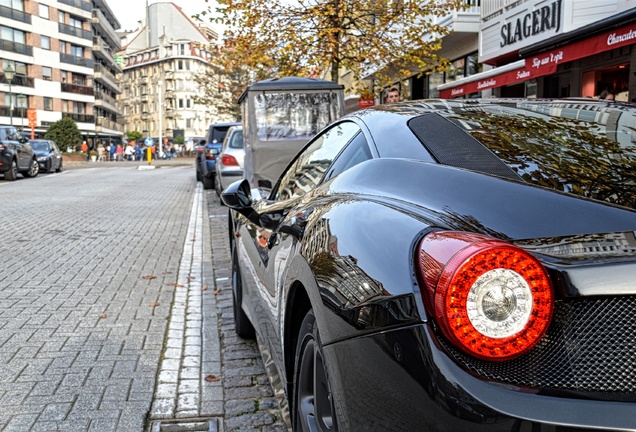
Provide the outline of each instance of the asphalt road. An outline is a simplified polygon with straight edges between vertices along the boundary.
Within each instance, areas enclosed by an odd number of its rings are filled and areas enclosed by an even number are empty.
[[[154,162],[155,169],[144,169],[147,163],[69,163],[61,174],[42,174],[30,180],[21,176],[11,183],[0,178],[0,366],[0,430],[5,431],[199,431],[287,431],[255,343],[238,339],[233,333],[232,324],[229,255],[226,233],[227,210],[220,206],[214,192],[205,191],[195,179],[192,159]]]

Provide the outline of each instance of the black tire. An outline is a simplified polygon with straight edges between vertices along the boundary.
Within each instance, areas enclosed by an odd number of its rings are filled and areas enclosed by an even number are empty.
[[[201,180],[202,182],[202,177],[198,169],[196,171],[196,180],[200,182]]]
[[[63,171],[63,162],[61,159],[60,162],[59,167],[55,170],[58,174],[59,173]]]
[[[337,431],[328,376],[324,363],[324,357],[313,310],[309,310],[306,315],[301,325],[295,352],[293,387],[292,428],[294,432],[314,432]]]
[[[39,171],[39,165],[36,159],[32,159],[30,163],[29,168],[27,171],[22,172],[23,177],[28,177],[30,178],[35,177],[38,175]]]
[[[206,177],[204,176],[202,179],[203,184],[203,188],[206,190],[214,189],[215,185],[215,180],[214,176]]]
[[[12,160],[11,165],[9,170],[4,173],[4,179],[8,181],[15,181],[17,178],[18,171],[17,162],[14,160]]]
[[[235,330],[238,336],[244,339],[255,339],[255,330],[247,315],[246,315],[241,306],[242,298],[242,278],[238,262],[237,252],[234,249],[232,256],[232,278],[233,300],[233,307]]]

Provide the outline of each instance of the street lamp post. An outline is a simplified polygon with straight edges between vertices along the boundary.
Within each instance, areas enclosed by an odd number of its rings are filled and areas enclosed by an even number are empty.
[[[10,116],[10,125],[13,126],[13,96],[11,87],[12,81],[15,75],[15,71],[11,64],[7,64],[7,66],[3,69],[6,80],[7,79],[9,87],[10,107],[9,106]]]
[[[17,97],[18,107],[20,108],[21,118],[21,126],[20,130],[22,131],[24,127],[24,109],[26,104],[27,98],[27,96],[21,93]]]

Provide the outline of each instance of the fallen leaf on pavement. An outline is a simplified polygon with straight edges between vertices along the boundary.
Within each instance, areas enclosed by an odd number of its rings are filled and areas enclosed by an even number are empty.
[[[197,278],[194,276],[188,276],[188,278],[186,279],[190,280],[194,280]]]
[[[205,291],[209,288],[207,287],[209,286],[206,285],[202,286],[201,290],[204,291]]]
[[[171,283],[173,282],[165,284],[169,286],[180,287],[185,287],[184,285],[177,283]]]
[[[107,314],[103,313],[105,314],[101,314],[100,317],[102,319],[103,319],[107,318]]]
[[[220,378],[217,377],[213,375],[209,375],[205,377],[205,381],[210,382],[215,382],[220,381]]]
[[[220,292],[220,289],[215,289],[217,290],[214,290],[213,294],[216,295]]]
[[[153,302],[149,304],[150,307],[154,307],[159,306],[159,303],[157,302]]]
[[[145,279],[150,280],[152,279],[154,279],[157,277],[153,275],[146,275],[141,278]]]

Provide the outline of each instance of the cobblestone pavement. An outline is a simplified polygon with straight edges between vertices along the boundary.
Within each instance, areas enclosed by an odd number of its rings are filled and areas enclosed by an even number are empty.
[[[280,432],[288,430],[287,416],[282,414],[279,407],[286,405],[281,395],[274,395],[273,390],[261,358],[256,341],[243,340],[235,334],[232,305],[231,270],[231,258],[227,233],[228,209],[220,205],[217,195],[213,192],[207,192],[210,223],[213,267],[217,293],[216,298],[219,328],[221,338],[222,370],[225,410],[225,431],[256,432]]]
[[[0,181],[0,230],[3,264],[0,268],[0,363],[0,431],[46,430],[81,431],[205,430],[270,431],[286,430],[254,343],[239,340],[233,333],[227,238],[224,234],[228,211],[218,205],[218,200],[196,183],[192,163],[176,159],[153,170],[139,170],[133,166],[80,165],[64,172],[11,182]]]

